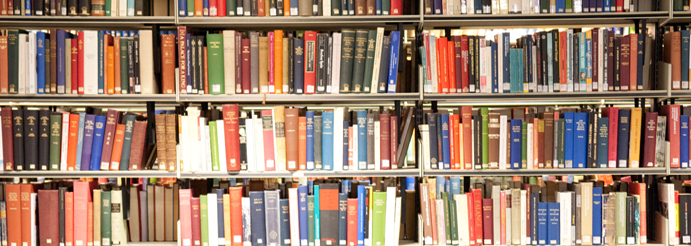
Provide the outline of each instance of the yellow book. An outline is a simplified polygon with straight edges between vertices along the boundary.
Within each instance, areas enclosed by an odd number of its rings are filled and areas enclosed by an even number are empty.
[[[107,94],[114,94],[114,84],[115,80],[114,69],[114,47],[112,46],[108,46],[107,49]]]
[[[232,244],[231,228],[230,224],[231,220],[230,207],[230,194],[223,194],[223,203],[224,225],[224,236],[226,241],[224,245],[229,246]]]
[[[629,156],[629,168],[639,168],[640,154],[641,133],[642,129],[642,108],[634,108],[631,110],[630,125],[630,133]]]

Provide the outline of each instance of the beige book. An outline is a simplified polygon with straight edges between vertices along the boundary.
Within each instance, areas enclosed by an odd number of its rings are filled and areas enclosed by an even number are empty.
[[[165,241],[165,230],[166,226],[165,215],[165,196],[164,189],[163,185],[155,185],[154,193],[155,197],[155,216],[154,214],[155,220],[155,224],[158,226],[155,226],[155,241]]]
[[[124,245],[127,241],[127,237],[126,232],[124,226],[123,217],[122,190],[112,190],[111,195],[111,245]]]
[[[259,37],[259,72],[258,77],[260,93],[264,94],[269,93],[268,73],[269,65],[269,37]]]
[[[274,136],[275,155],[275,159],[278,171],[286,171],[286,151],[285,128],[285,110],[284,106],[274,106],[273,111],[274,126],[274,130],[275,138]]]
[[[100,246],[101,244],[101,194],[102,190],[98,189],[93,191],[93,245],[96,246]]]
[[[224,30],[222,34],[223,34],[224,65],[224,76],[225,94],[231,95],[235,94],[235,82],[236,76],[235,71],[236,67],[235,60],[236,53],[235,48],[235,30]]]
[[[230,221],[231,223],[230,204],[230,195],[228,194],[224,194],[223,197],[223,204],[224,226],[224,235],[226,242],[224,243],[228,246],[232,244],[231,230]]]
[[[581,192],[581,220],[580,218],[581,226],[581,245],[592,245],[592,217],[593,213],[592,208],[593,203],[592,198],[593,182],[585,182],[580,184]]]
[[[129,229],[129,234],[132,242],[140,242],[139,213],[139,193],[138,189],[139,185],[135,183],[135,185],[130,186],[130,197],[129,201],[130,203],[129,207],[130,207]]]
[[[153,47],[152,30],[139,30],[139,47],[140,61],[139,65],[140,77],[140,86],[135,85],[135,93],[148,94],[158,94],[158,87],[154,77],[153,70],[154,72],[153,63]]]
[[[512,204],[511,219],[512,224],[511,225],[511,244],[516,245],[521,245],[521,229],[525,223],[521,224],[521,190],[517,189],[512,189],[512,193],[511,200]],[[508,237],[507,240],[508,242]]]
[[[282,92],[279,92],[279,88],[276,88],[275,94],[288,93],[289,91],[289,78],[290,72],[288,68],[289,68],[289,53],[287,53],[291,50],[289,47],[289,39],[287,38],[283,38],[283,50],[282,48],[283,54],[283,68],[282,72],[283,80]]]

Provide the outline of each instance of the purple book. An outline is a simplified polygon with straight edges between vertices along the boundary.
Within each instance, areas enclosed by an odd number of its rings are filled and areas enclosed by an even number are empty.
[[[65,55],[65,40],[68,34],[63,30],[57,30],[57,90],[58,94],[65,94],[65,70],[66,66]]]
[[[85,115],[84,128],[83,141],[82,146],[81,165],[80,170],[85,171],[90,170],[91,157],[92,151],[92,146],[94,133],[95,123],[95,115],[87,114]]]

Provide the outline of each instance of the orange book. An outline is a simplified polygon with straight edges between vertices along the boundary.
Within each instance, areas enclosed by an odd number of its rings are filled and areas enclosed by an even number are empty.
[[[114,47],[112,46],[108,46],[107,49],[107,94],[114,94],[115,87],[114,66]]]
[[[299,170],[306,170],[306,117],[304,116],[299,116],[298,119],[298,162]]]
[[[22,241],[21,227],[21,212],[20,210],[21,206],[20,201],[20,197],[21,189],[19,184],[8,184],[5,186],[6,204],[7,210],[6,214],[7,218],[7,237],[8,245],[24,245],[20,242]]]
[[[113,148],[111,157],[110,170],[115,171],[119,170],[120,168],[120,163],[123,146],[124,135],[125,129],[125,125],[123,124],[117,124],[115,134],[113,145]]]
[[[275,30],[274,33],[274,75],[274,94],[282,94],[283,80],[283,66],[282,68],[283,62],[283,30]],[[284,13],[288,13],[287,8]]]
[[[31,217],[32,213],[31,208],[31,193],[33,193],[33,185],[29,184],[20,184],[20,194],[21,216],[22,221],[21,226],[21,232],[22,230],[21,237],[22,245],[31,245],[32,240],[31,233],[32,228]]]
[[[74,171],[76,163],[76,157],[78,142],[79,120],[79,114],[69,114],[69,133],[68,140],[67,163],[67,171]]]
[[[290,0],[283,0],[284,6],[284,16],[291,16],[290,11],[291,7],[290,9]],[[298,0],[294,0],[296,1]]]
[[[104,56],[102,57],[104,66],[103,65],[104,85],[104,93],[107,94],[114,94],[108,92],[108,71],[112,69],[112,68],[107,65],[109,60],[108,57],[108,48],[113,45],[113,39],[111,35],[109,34],[104,34],[103,41],[103,52]]]
[[[121,62],[120,56],[121,58],[120,45],[120,39],[121,38],[118,37],[114,38],[114,44],[113,48],[114,52],[114,90],[115,88],[114,94],[121,94],[121,65],[120,60]]]
[[[204,94],[209,94],[209,79],[208,68],[208,64],[207,47],[203,47],[203,59],[204,63],[203,67],[204,71]]]
[[[453,39],[449,41],[447,41],[447,51],[446,55],[447,61],[447,69],[449,89],[449,93],[456,93],[456,87],[457,89],[455,74],[455,61],[454,50],[455,48]]]
[[[74,219],[73,221],[74,215],[74,192],[65,192],[65,221],[64,225],[65,229],[65,245],[74,245]]]
[[[231,219],[230,223],[231,227],[231,232],[232,244],[230,245],[237,246],[243,246],[243,226],[241,201],[242,195],[242,187],[229,187],[230,201],[230,209]],[[227,243],[230,239],[226,238]]]
[[[203,15],[203,0],[195,0],[195,4],[194,8],[195,12],[194,16],[197,17],[202,17]]]

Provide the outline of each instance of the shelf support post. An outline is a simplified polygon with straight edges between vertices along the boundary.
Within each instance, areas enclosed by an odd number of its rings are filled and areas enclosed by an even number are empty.
[[[431,104],[431,108],[434,113],[437,113],[438,111],[437,106],[438,108],[437,103],[437,101],[432,101]]]
[[[155,117],[155,102],[151,101],[147,101],[146,103],[147,115],[147,135],[148,143],[152,145],[155,144],[155,124],[156,126]]]

